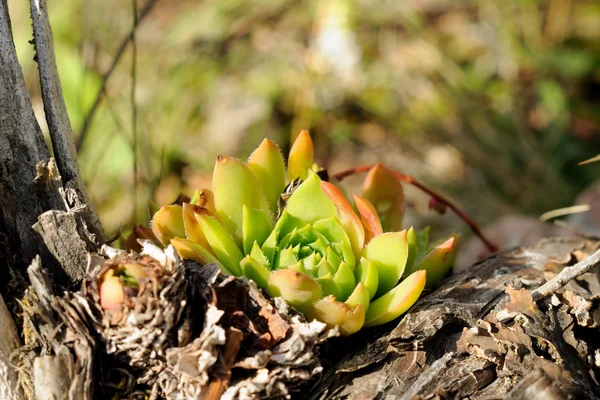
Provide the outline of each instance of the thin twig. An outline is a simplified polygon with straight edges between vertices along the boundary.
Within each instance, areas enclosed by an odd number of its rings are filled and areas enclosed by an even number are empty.
[[[132,41],[135,35],[135,31],[139,25],[148,14],[156,3],[158,0],[147,0],[144,6],[137,15],[137,21],[128,35],[122,41],[110,67],[103,76],[101,86],[93,104],[86,116],[77,143],[77,151],[79,152],[91,126],[91,123],[104,94],[108,80],[111,76],[119,62],[129,42]]]
[[[138,23],[137,4],[137,0],[132,0],[133,27],[132,28],[132,55],[131,76],[132,80],[131,89],[132,128],[133,144],[132,142],[133,152],[133,174],[134,178],[133,193],[133,216],[132,220],[135,225],[137,222],[137,188],[138,179],[137,181],[138,174],[137,151],[138,134],[137,125],[137,108],[135,96],[136,94],[137,72],[137,44],[135,32]]]
[[[399,180],[400,180],[416,187],[422,191],[428,194],[439,202],[445,205],[454,211],[470,228],[477,237],[485,244],[489,251],[494,252],[498,251],[498,246],[485,237],[480,228],[466,213],[447,199],[442,195],[437,193],[418,181],[413,176],[407,175],[395,170],[391,170]],[[375,165],[362,165],[338,173],[333,175],[336,179],[341,180],[348,176],[366,172],[372,169]]]
[[[572,280],[589,271],[600,264],[600,250],[598,250],[585,259],[574,265],[569,267],[565,267],[559,274],[532,292],[533,301],[537,301],[549,296],[564,286]]]

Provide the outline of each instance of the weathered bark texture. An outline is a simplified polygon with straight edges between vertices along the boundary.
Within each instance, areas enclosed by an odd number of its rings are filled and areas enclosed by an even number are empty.
[[[54,154],[62,179],[65,188],[74,190],[73,199],[78,204],[70,204],[70,207],[85,205],[89,208],[89,213],[86,209],[79,212],[80,217],[87,219],[88,230],[102,240],[103,230],[97,215],[86,191],[85,186],[80,174],[75,143],[58,73],[54,51],[53,38],[47,10],[46,0],[30,0],[31,15],[33,23],[34,43],[39,72],[42,96],[45,114],[52,142]]]
[[[18,400],[22,398],[22,394],[18,388],[17,381],[18,377],[17,372],[10,361],[10,355],[21,346],[20,340],[18,335],[16,326],[10,313],[4,302],[2,295],[0,295],[0,399],[7,400]]]
[[[27,270],[32,285],[24,297],[23,329],[26,345],[14,355],[15,362],[19,367],[21,383],[28,399],[45,400],[63,399],[68,400],[91,400],[94,383],[93,369],[95,341],[91,336],[85,324],[85,312],[81,309],[86,306],[78,301],[76,296],[67,291],[62,297],[54,295],[52,282],[42,267],[38,256]]]
[[[25,285],[26,267],[36,255],[40,255],[60,286],[67,286],[78,280],[84,272],[85,264],[69,263],[72,257],[64,254],[69,248],[70,242],[62,246],[50,246],[50,252],[43,242],[56,242],[56,238],[65,236],[64,232],[51,232],[47,220],[40,221],[40,230],[45,238],[31,228],[43,212],[69,213],[77,208],[78,219],[83,221],[92,241],[98,244],[103,238],[102,229],[94,212],[88,206],[89,202],[79,176],[70,128],[54,60],[51,36],[44,2],[31,1],[37,56],[40,61],[40,72],[44,105],[54,145],[55,154],[60,163],[59,168],[53,170],[49,151],[34,115],[30,99],[16,54],[6,0],[0,0],[0,222],[0,292],[7,295],[7,301],[20,296]],[[53,173],[49,180],[47,170]]]
[[[321,381],[307,394],[306,398],[367,399],[383,398],[415,399],[469,398],[474,399],[534,399],[599,398],[598,375],[600,371],[600,283],[597,270],[587,273],[570,283],[547,300],[534,303],[529,292],[578,259],[582,259],[598,248],[598,243],[555,239],[542,242],[533,248],[521,248],[496,255],[477,264],[461,274],[450,279],[436,291],[421,298],[397,325],[384,327],[376,333],[370,330],[332,344],[330,348],[321,354],[324,359],[335,360],[325,371]]]

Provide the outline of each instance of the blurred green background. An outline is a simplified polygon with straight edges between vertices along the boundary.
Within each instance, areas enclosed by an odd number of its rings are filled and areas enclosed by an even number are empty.
[[[415,176],[454,199],[483,224],[509,212],[537,216],[545,211],[570,205],[579,191],[600,177],[600,169],[579,167],[577,163],[600,152],[600,2],[592,0],[451,1],[437,0],[210,1],[156,0],[136,31],[137,63],[132,72],[132,43],[128,44],[101,93],[103,75],[110,69],[121,44],[130,36],[133,23],[133,1],[48,0],[60,75],[74,133],[79,137],[94,101],[102,93],[79,153],[83,176],[109,236],[123,226],[125,235],[133,223],[148,223],[147,199],[163,204],[174,201],[180,191],[189,194],[210,184],[210,170],[218,153],[246,158],[265,136],[275,140],[286,152],[293,135],[306,128],[314,136],[317,160],[334,172],[359,164],[381,161]],[[9,0],[17,49],[38,117],[44,119],[31,40],[28,1]],[[407,223],[417,219],[429,224],[435,217],[427,208],[427,197],[407,188],[410,214]],[[465,230],[454,216],[446,216],[441,223],[455,230]],[[348,179],[351,190],[360,184],[360,178]],[[138,11],[145,8],[147,0],[138,0]],[[135,89],[135,113],[132,104],[132,85]]]

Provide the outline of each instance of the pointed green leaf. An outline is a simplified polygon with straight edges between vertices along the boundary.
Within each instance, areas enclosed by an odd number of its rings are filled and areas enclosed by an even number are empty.
[[[455,245],[455,238],[452,237],[436,247],[429,253],[414,265],[410,273],[421,270],[427,271],[427,288],[432,287],[442,281],[444,277],[448,274],[454,262],[456,256]]]
[[[409,309],[417,300],[425,287],[426,279],[426,275],[425,271],[417,271],[411,275],[390,291],[379,298],[371,302],[367,312],[364,325],[368,327],[380,325],[391,321],[397,318]]]
[[[219,156],[215,165],[212,182],[213,188],[215,205],[218,218],[237,244],[241,244],[242,234],[243,208],[244,205],[251,209],[261,210],[269,215],[270,212],[268,203],[257,178],[245,164],[235,158]]]
[[[255,281],[258,286],[264,289],[267,289],[270,276],[271,273],[268,267],[257,260],[253,258],[248,254],[240,263],[241,268],[243,275],[252,280]]]
[[[277,256],[276,254],[276,259],[274,265],[275,269],[285,268],[290,265],[298,263],[298,259],[293,248],[291,246],[281,250]]]
[[[292,181],[297,178],[304,180],[308,177],[308,173],[311,169],[313,164],[313,145],[311,137],[307,131],[302,131],[295,140],[291,148],[288,159],[288,177],[290,181]]]
[[[278,205],[279,199],[285,188],[285,166],[283,157],[278,146],[268,139],[264,139],[260,146],[254,152],[250,157],[248,161],[248,166],[258,179],[269,203],[271,212],[276,213],[278,209]]]
[[[244,256],[230,235],[220,223],[215,218],[205,215],[197,215],[197,218],[209,244],[217,257],[233,275],[240,276],[241,274],[240,262]]]
[[[297,224],[296,226],[300,226],[336,215],[336,209],[333,203],[322,191],[320,185],[321,180],[316,173],[311,173],[309,177],[296,189],[290,197],[286,206],[286,210],[289,215],[294,218]]]
[[[363,325],[365,318],[365,308],[360,304],[353,306],[337,301],[333,296],[329,296],[320,300],[313,305],[307,313],[307,319],[316,319],[327,324],[331,328],[338,326],[340,333],[346,336],[350,335],[360,330]]]
[[[338,265],[343,262],[341,258],[331,247],[327,247],[325,254],[326,257],[328,261],[331,265]]]
[[[356,282],[353,271],[343,262],[339,264],[338,269],[333,278],[334,281],[341,290],[341,297],[337,300],[343,301],[348,298],[355,288]]]
[[[154,215],[151,223],[153,232],[157,239],[165,246],[169,244],[171,239],[178,237],[183,239],[186,235],[183,218],[183,208],[178,205],[168,205],[160,208]]]
[[[384,233],[372,239],[364,250],[362,256],[368,260],[373,261],[378,270],[379,285],[377,290],[376,297],[383,295],[395,286],[402,274],[404,270],[408,256],[408,244],[406,231],[394,232]]]
[[[369,294],[369,299],[373,298],[377,292],[377,289],[379,285],[378,271],[373,261],[368,260],[362,257],[355,271],[355,277],[357,282],[361,282],[367,290]]]
[[[327,296],[331,295],[337,299],[342,299],[342,291],[340,287],[334,281],[331,273],[328,273],[322,276],[321,276],[316,279],[320,285],[322,290],[322,295]]]
[[[260,263],[267,266],[270,266],[270,263],[267,258],[262,251],[257,242],[255,242],[250,253],[250,256],[255,259]]]
[[[248,254],[256,241],[259,245],[263,244],[271,232],[273,227],[270,214],[262,210],[250,208],[243,204],[242,221],[242,239],[244,254]]]
[[[304,312],[309,309],[311,305],[321,297],[321,287],[316,280],[293,269],[280,269],[272,272],[268,284],[268,290],[272,297],[280,297],[300,311]]]
[[[365,310],[368,310],[370,302],[369,292],[362,283],[359,282],[354,290],[345,302],[348,305],[352,307],[359,305],[359,304],[363,306]]]

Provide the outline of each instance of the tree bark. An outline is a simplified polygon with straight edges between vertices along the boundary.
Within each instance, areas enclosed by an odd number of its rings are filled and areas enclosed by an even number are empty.
[[[59,163],[56,169],[34,114],[21,69],[17,59],[8,10],[7,0],[0,0],[0,184],[2,191],[0,198],[0,292],[6,295],[7,302],[20,297],[26,284],[26,268],[38,253],[60,287],[69,286],[81,279],[86,263],[79,263],[81,256],[73,258],[71,248],[64,246],[45,246],[66,233],[48,229],[48,218],[41,219],[37,233],[32,227],[44,212],[71,213],[76,207],[80,225],[87,231],[85,248],[90,249],[103,241],[103,232],[97,216],[89,206],[89,200],[79,175],[72,136],[56,68],[45,2],[31,1],[37,57],[39,62],[44,106],[54,145],[54,153]]]
[[[331,344],[322,354],[324,361],[331,360],[321,380],[305,397],[311,399],[432,399],[455,398],[484,399],[530,399],[600,398],[598,379],[600,371],[600,282],[597,271],[587,273],[571,282],[547,300],[535,303],[530,292],[577,259],[582,259],[596,250],[600,244],[588,241],[551,239],[531,248],[519,248],[493,256],[475,265],[461,274],[450,278],[437,290],[421,298],[399,323],[393,323],[376,331],[369,330]]]

